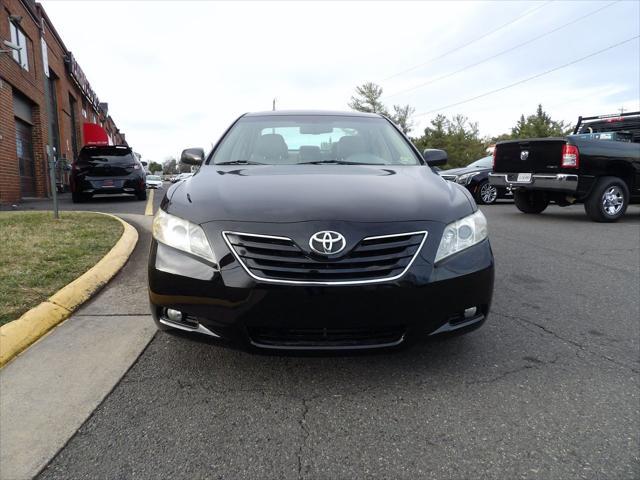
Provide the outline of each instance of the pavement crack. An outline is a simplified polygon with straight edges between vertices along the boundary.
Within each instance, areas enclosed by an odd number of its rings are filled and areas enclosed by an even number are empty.
[[[532,320],[524,317],[497,312],[495,310],[491,313],[505,318],[530,325],[555,338],[567,344],[574,346],[579,350],[593,355],[621,367],[629,369],[635,373],[640,373],[640,369],[634,367],[625,363],[616,360],[609,356],[593,350],[581,343],[558,334],[544,325],[543,325]]]
[[[510,370],[505,371],[494,377],[487,379],[481,379],[465,382],[467,385],[488,384],[493,384],[503,379],[508,376],[516,374],[531,369],[540,370],[543,366],[555,364],[561,357],[558,353],[552,360],[546,361],[531,357],[523,357],[530,363],[522,365],[520,367]]]
[[[297,462],[298,478],[301,480],[304,478],[302,460],[303,449],[307,447],[307,442],[310,435],[309,431],[306,424],[306,420],[309,409],[308,403],[309,399],[303,397],[301,398],[302,406],[302,413],[298,423],[299,423],[302,433],[302,440],[299,445],[297,453]]]

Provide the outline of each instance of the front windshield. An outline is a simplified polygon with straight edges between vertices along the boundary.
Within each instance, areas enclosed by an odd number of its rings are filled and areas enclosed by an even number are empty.
[[[278,165],[331,163],[340,164],[387,165],[421,165],[420,161],[408,143],[388,121],[382,118],[368,117],[328,115],[293,115],[275,116],[249,116],[241,118],[224,138],[212,157],[212,162],[217,165],[226,164],[261,164]]]
[[[487,168],[491,168],[493,163],[493,158],[492,156],[488,156],[483,158],[482,158],[468,165],[468,167]]]

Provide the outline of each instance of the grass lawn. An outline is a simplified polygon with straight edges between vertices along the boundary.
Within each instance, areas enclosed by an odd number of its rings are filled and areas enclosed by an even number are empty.
[[[121,236],[123,229],[121,224],[116,220],[106,216],[90,213],[60,212],[60,219],[55,221],[51,212],[0,212],[0,325],[16,319],[31,308],[43,301],[96,264],[111,248]]]

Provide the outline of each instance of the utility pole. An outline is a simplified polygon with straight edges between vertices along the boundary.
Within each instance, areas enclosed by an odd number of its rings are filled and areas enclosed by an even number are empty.
[[[57,169],[57,155],[56,148],[51,146],[47,145],[47,150],[50,176],[50,180],[51,190],[53,201],[53,208],[54,218],[57,219],[59,218],[59,213],[57,193],[56,171]]]
[[[626,109],[624,107],[620,107],[619,110],[620,114],[623,114],[624,113]]]
[[[272,110],[275,111],[276,109],[276,98],[274,98],[272,104]]]

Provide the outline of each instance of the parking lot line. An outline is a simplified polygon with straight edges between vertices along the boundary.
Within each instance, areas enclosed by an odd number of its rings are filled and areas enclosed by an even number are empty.
[[[153,216],[153,206],[154,190],[150,189],[148,192],[147,203],[146,202],[145,215],[148,216]]]

